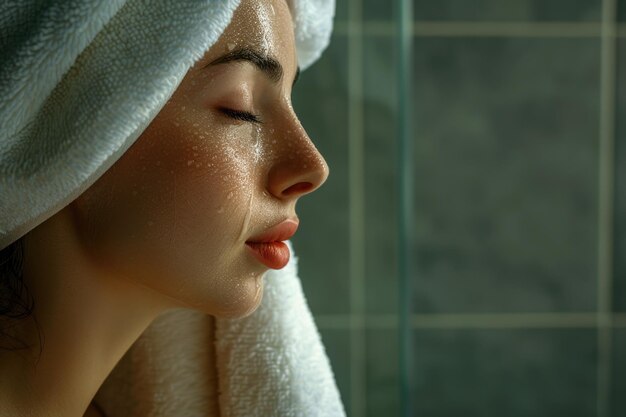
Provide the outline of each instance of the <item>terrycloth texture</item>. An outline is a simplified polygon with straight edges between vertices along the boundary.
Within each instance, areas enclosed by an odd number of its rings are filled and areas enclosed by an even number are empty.
[[[332,19],[335,9],[335,0],[290,0],[289,3],[294,11],[295,36],[296,40],[298,61],[302,69],[306,69],[310,65],[317,60],[330,41],[330,37],[332,30]]]
[[[62,1],[3,0],[0,7],[0,250],[22,236],[75,199],[120,157],[143,131],[169,98],[187,71],[219,37],[230,20],[239,0],[69,0]],[[295,0],[293,6],[299,64],[304,69],[317,59],[329,42],[335,0]]]
[[[328,360],[318,332],[306,303],[298,276],[296,259],[293,255],[288,265],[280,271],[269,271],[264,278],[264,299],[258,310],[250,316],[242,319],[216,319],[214,325],[208,316],[190,310],[173,310],[156,319],[129,350],[103,384],[95,399],[109,417],[212,417],[217,409],[220,417],[341,417],[345,414]],[[208,342],[215,337],[215,344]]]

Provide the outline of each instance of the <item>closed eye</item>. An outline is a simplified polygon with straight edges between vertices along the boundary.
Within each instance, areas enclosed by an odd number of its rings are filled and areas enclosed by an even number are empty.
[[[233,119],[247,122],[256,123],[262,123],[262,122],[259,116],[252,113],[246,111],[236,110],[229,108],[223,107],[219,107],[219,111],[225,115]]]

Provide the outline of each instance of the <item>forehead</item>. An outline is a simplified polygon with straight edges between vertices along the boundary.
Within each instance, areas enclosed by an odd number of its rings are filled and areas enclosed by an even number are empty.
[[[207,52],[199,64],[203,65],[231,51],[245,47],[253,49],[264,55],[275,57],[285,69],[286,73],[293,73],[297,67],[293,23],[289,8],[285,0],[242,0],[239,6],[234,13],[230,23],[217,42]]]

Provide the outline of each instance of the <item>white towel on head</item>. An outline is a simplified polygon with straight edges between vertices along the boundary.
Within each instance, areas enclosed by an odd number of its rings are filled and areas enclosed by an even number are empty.
[[[321,0],[289,0],[294,15],[295,35],[297,46],[297,53],[299,64],[303,70],[319,58],[323,51],[328,45],[332,31],[332,20],[335,10],[335,1]]]
[[[4,248],[62,209],[98,179],[132,144],[168,100],[187,71],[222,34],[240,0],[3,0],[0,4],[0,186],[0,249]],[[258,313],[239,321],[218,320],[213,331],[211,318],[195,311],[173,310],[156,319],[126,354],[97,393],[96,400],[110,417],[206,416],[215,410],[215,395],[221,390],[218,407],[222,417],[267,416],[345,416],[325,352],[301,290],[293,258],[283,271],[270,272],[266,278],[266,297]],[[301,68],[308,68],[327,46],[332,27],[335,0],[293,0],[297,52]]]
[[[10,244],[67,205],[92,184],[132,145],[172,94],[187,71],[219,37],[230,21],[239,0],[71,0],[44,2],[37,0],[3,0],[0,6],[0,162],[0,250]],[[334,11],[334,0],[295,0],[293,4],[297,53],[300,67],[305,69],[318,58],[329,42]]]

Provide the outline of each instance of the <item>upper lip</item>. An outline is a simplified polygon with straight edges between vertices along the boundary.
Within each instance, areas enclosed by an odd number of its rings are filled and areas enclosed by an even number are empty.
[[[287,219],[271,227],[264,232],[251,238],[245,242],[249,243],[264,243],[282,241],[287,240],[294,235],[298,227],[299,222],[297,218],[295,219]]]

